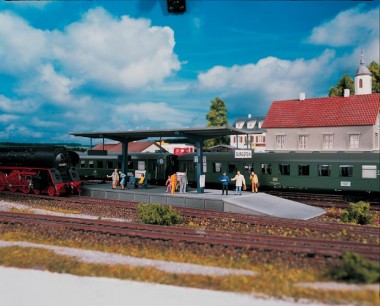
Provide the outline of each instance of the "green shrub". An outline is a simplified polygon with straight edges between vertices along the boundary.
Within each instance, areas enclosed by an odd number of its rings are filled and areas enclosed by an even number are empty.
[[[138,216],[141,221],[146,224],[169,225],[177,224],[182,222],[183,218],[178,212],[170,206],[168,206],[157,204],[138,204],[137,208]]]
[[[351,283],[376,283],[380,281],[380,270],[379,263],[370,261],[365,259],[359,255],[354,253],[347,252],[343,254],[342,261],[341,265],[334,268],[330,270],[330,276],[334,279],[344,281]]]
[[[370,204],[366,202],[360,201],[361,202],[354,203],[350,203],[348,208],[347,210],[343,210],[341,214],[341,220],[344,222],[352,222],[363,225],[372,223],[373,216],[370,213]]]

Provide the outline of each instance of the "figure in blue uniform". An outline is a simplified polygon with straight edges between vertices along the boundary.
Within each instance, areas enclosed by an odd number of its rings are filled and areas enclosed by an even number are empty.
[[[230,179],[229,178],[226,174],[226,172],[224,172],[222,176],[219,177],[219,181],[221,182],[222,186],[222,195],[224,195],[224,191],[226,191],[226,195],[228,195],[228,187]]]

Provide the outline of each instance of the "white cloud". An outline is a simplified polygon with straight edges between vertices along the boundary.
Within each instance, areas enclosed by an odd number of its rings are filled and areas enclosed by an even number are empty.
[[[19,118],[18,116],[10,114],[3,114],[1,115],[0,116],[0,121],[3,123],[9,123],[13,122]]]
[[[299,59],[293,61],[285,60],[273,57],[269,57],[262,59],[255,64],[250,64],[239,66],[225,67],[217,66],[204,73],[202,73],[198,76],[199,88],[203,90],[220,90],[225,95],[239,94],[243,92],[268,97],[266,102],[270,102],[274,99],[287,99],[295,97],[298,93],[305,90],[310,92],[312,90],[314,77],[330,71],[326,68],[327,64],[334,56],[334,51],[327,50],[319,57],[311,60]],[[256,101],[261,103],[264,101]]]
[[[133,19],[127,16],[117,19],[101,8],[97,8],[88,11],[79,22],[71,24],[62,32],[56,31],[51,34],[54,57],[60,61],[67,73],[80,75],[84,80],[93,81],[99,85],[112,88],[131,89],[139,88],[153,84],[158,84],[180,68],[180,64],[173,50],[175,44],[173,31],[168,27],[153,27],[147,19]]]
[[[128,104],[116,107],[116,112],[113,116],[113,120],[116,122],[130,122],[128,127],[134,128],[137,124],[142,129],[146,129],[150,126],[159,124],[160,128],[171,128],[181,126],[188,126],[192,119],[193,115],[188,112],[172,108],[164,102],[157,103],[149,102],[144,103]],[[116,126],[120,126],[117,123]]]
[[[78,101],[79,99],[72,96],[72,90],[79,86],[81,82],[72,80],[65,76],[56,72],[54,67],[50,64],[46,64],[38,67],[33,78],[23,80],[20,84],[17,91],[24,95],[37,95],[42,97],[50,104],[61,104],[69,106],[78,105]]]
[[[48,49],[45,33],[32,27],[23,19],[9,12],[0,12],[0,56],[1,60],[0,71],[15,75],[21,72],[27,72],[32,68],[40,63],[41,59],[45,56]]]
[[[2,112],[11,113],[28,114],[38,110],[38,109],[40,105],[39,103],[30,99],[14,100],[11,99],[3,95],[0,95],[0,109]]]
[[[333,19],[321,25],[314,28],[308,40],[309,43],[338,47],[357,45],[362,43],[363,41],[374,40],[379,40],[379,7],[369,11],[362,11],[362,6],[357,6],[357,7],[341,12]]]

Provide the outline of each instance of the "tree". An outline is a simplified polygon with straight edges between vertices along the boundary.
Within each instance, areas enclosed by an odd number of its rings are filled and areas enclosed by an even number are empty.
[[[219,126],[228,126],[227,113],[227,109],[225,104],[224,101],[219,98],[216,97],[215,99],[211,101],[210,110],[208,114],[207,113],[206,118],[208,121],[207,126],[214,126],[212,127]],[[209,147],[221,144],[229,144],[229,137],[227,136],[223,136],[217,138],[206,140],[204,143],[206,147]]]
[[[368,67],[372,74],[372,93],[380,93],[380,68],[379,64],[374,61],[372,61]]]
[[[353,94],[355,93],[354,88],[354,80],[348,75],[344,75],[338,82],[338,83],[336,87],[331,87],[329,91],[329,96],[343,96],[344,94],[344,89],[350,89],[350,93]],[[368,68],[372,74],[372,93],[380,93],[380,67],[378,63],[374,61],[373,61],[369,64]]]
[[[349,89],[351,94],[354,94],[354,80],[348,75],[344,75],[338,82],[336,87],[331,87],[329,91],[329,96],[343,96],[344,94],[344,89]]]

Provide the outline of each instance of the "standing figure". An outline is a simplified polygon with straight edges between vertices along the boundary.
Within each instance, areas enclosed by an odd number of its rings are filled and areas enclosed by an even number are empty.
[[[173,173],[172,177],[171,175],[171,194],[174,194],[176,190],[177,186],[177,177],[176,173]]]
[[[258,190],[258,177],[252,169],[250,176],[250,178],[252,185],[252,192],[256,192],[257,194]]]
[[[188,183],[186,171],[180,178],[180,193],[186,193],[186,188]]]
[[[224,195],[224,191],[226,191],[226,195],[228,195],[228,187],[230,179],[229,178],[226,174],[226,172],[224,172],[222,176],[219,177],[219,181],[221,182],[222,186],[222,195]]]
[[[123,191],[125,187],[125,182],[126,174],[124,174],[120,169],[119,171],[119,176],[121,188]]]
[[[115,189],[116,189],[117,186],[119,182],[119,178],[118,169],[114,169],[114,171],[111,175],[107,175],[108,178],[112,178],[112,188]]]
[[[242,188],[243,184],[244,186],[246,185],[244,176],[241,174],[239,170],[238,170],[236,176],[230,180],[232,181],[236,181],[236,189],[235,194],[238,195],[236,194],[242,195]]]
[[[168,175],[168,179],[166,181],[165,185],[167,186],[166,191],[167,194],[170,190],[171,192],[171,177],[172,176]]]

